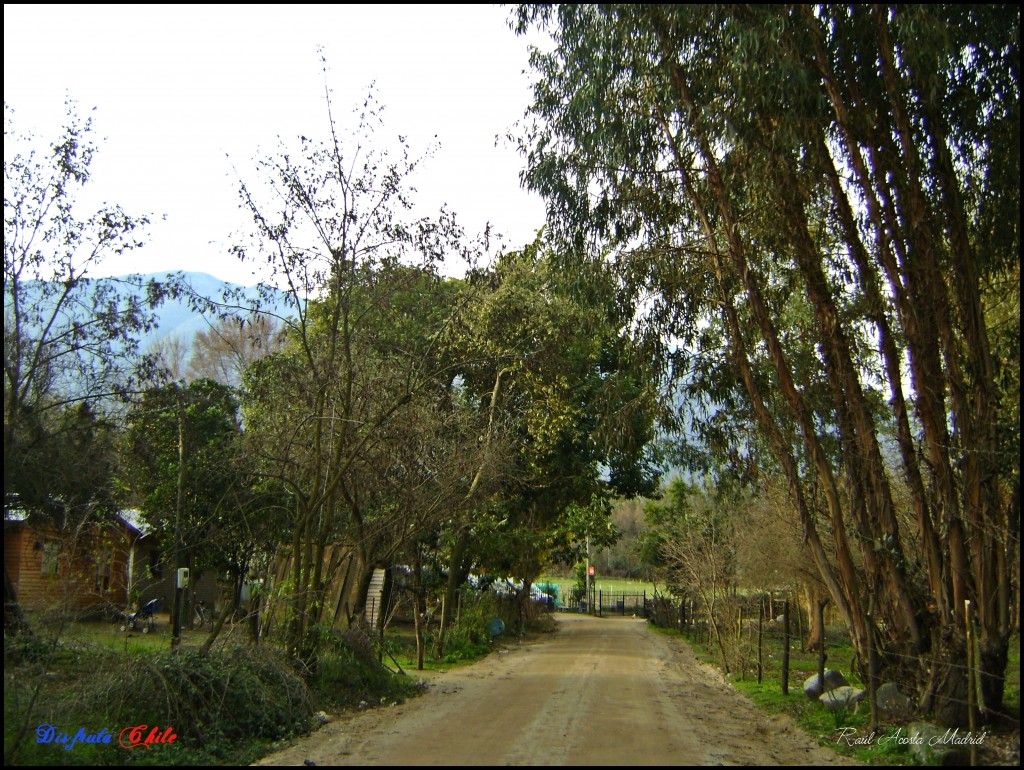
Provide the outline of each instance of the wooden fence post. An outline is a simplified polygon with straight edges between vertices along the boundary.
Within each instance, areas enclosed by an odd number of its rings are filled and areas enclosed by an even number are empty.
[[[788,684],[790,660],[790,603],[788,599],[784,601],[783,643],[782,678],[782,695],[788,695]]]
[[[797,608],[796,614],[797,626],[797,632],[798,636],[801,640],[801,649],[804,649],[804,641],[806,638],[806,632],[803,625],[802,618],[802,610],[798,601],[794,601]]]
[[[762,595],[758,616],[757,639],[758,660],[757,667],[757,682],[761,686],[763,675],[763,650],[762,641],[763,629],[764,607],[764,599]]]
[[[965,631],[967,648],[968,702],[968,727],[973,739],[976,728],[976,705],[975,692],[976,665],[971,616],[971,600],[965,600]],[[970,743],[970,766],[977,766],[977,750],[976,745],[973,740]]]
[[[878,713],[878,707],[876,695],[877,687],[877,662],[875,612],[875,596],[873,590],[870,597],[870,605],[868,614],[869,640],[868,683],[868,689],[870,701],[872,731],[877,731],[879,726]]]
[[[822,635],[818,658],[818,682],[821,694],[825,694],[825,687],[824,670],[826,654],[825,649],[826,645],[825,641],[826,637],[824,619],[824,609],[829,600],[828,598],[818,601],[818,620],[821,630]]]

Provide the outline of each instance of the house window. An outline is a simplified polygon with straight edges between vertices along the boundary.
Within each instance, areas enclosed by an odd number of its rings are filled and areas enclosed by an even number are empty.
[[[52,578],[56,578],[59,572],[59,568],[61,549],[61,543],[57,540],[47,540],[42,543],[42,561],[41,570],[43,575]]]

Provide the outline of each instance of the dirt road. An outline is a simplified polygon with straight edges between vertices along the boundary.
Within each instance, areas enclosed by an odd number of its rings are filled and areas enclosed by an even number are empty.
[[[830,751],[817,746],[786,718],[764,716],[722,680],[717,671],[699,662],[682,642],[652,631],[643,620],[560,615],[558,631],[536,644],[516,646],[492,655],[480,663],[433,676],[427,694],[401,705],[382,708],[335,721],[291,747],[265,759],[261,764],[380,765],[821,765],[846,763]]]

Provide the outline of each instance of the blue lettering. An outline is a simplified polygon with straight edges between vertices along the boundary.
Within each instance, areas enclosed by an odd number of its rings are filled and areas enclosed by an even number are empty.
[[[70,751],[77,743],[82,742],[93,744],[111,744],[114,736],[105,727],[94,733],[88,733],[84,727],[80,727],[73,736],[59,730],[53,725],[44,722],[36,727],[36,742],[44,744],[63,744],[65,749]]]
[[[71,740],[70,744],[64,747],[67,750],[71,750],[78,741],[87,741],[87,734],[84,728],[85,727],[81,727],[74,736]]]
[[[107,732],[106,728],[102,728],[98,733],[89,734],[86,738],[86,742],[91,743],[110,743],[113,735]]]

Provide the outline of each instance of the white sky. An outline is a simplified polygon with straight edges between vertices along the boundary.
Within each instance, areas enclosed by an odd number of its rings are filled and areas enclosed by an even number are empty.
[[[77,100],[79,114],[92,113],[100,148],[93,165],[92,193],[133,213],[155,215],[147,245],[123,262],[107,261],[102,275],[182,269],[204,271],[222,279],[251,285],[259,276],[226,254],[247,221],[238,207],[238,174],[252,182],[252,159],[302,135],[326,137],[324,85],[317,45],[326,53],[336,118],[345,119],[375,80],[377,100],[386,107],[384,149],[395,147],[393,137],[404,133],[414,151],[423,152],[437,136],[441,148],[413,179],[425,215],[447,203],[471,236],[490,223],[514,248],[527,243],[543,223],[543,202],[519,188],[520,155],[504,139],[498,142],[522,116],[530,98],[526,41],[508,29],[508,9],[489,5],[446,6],[244,5],[225,6],[79,5],[4,5],[4,100],[14,111],[16,131],[53,139],[63,124],[65,97]]]

